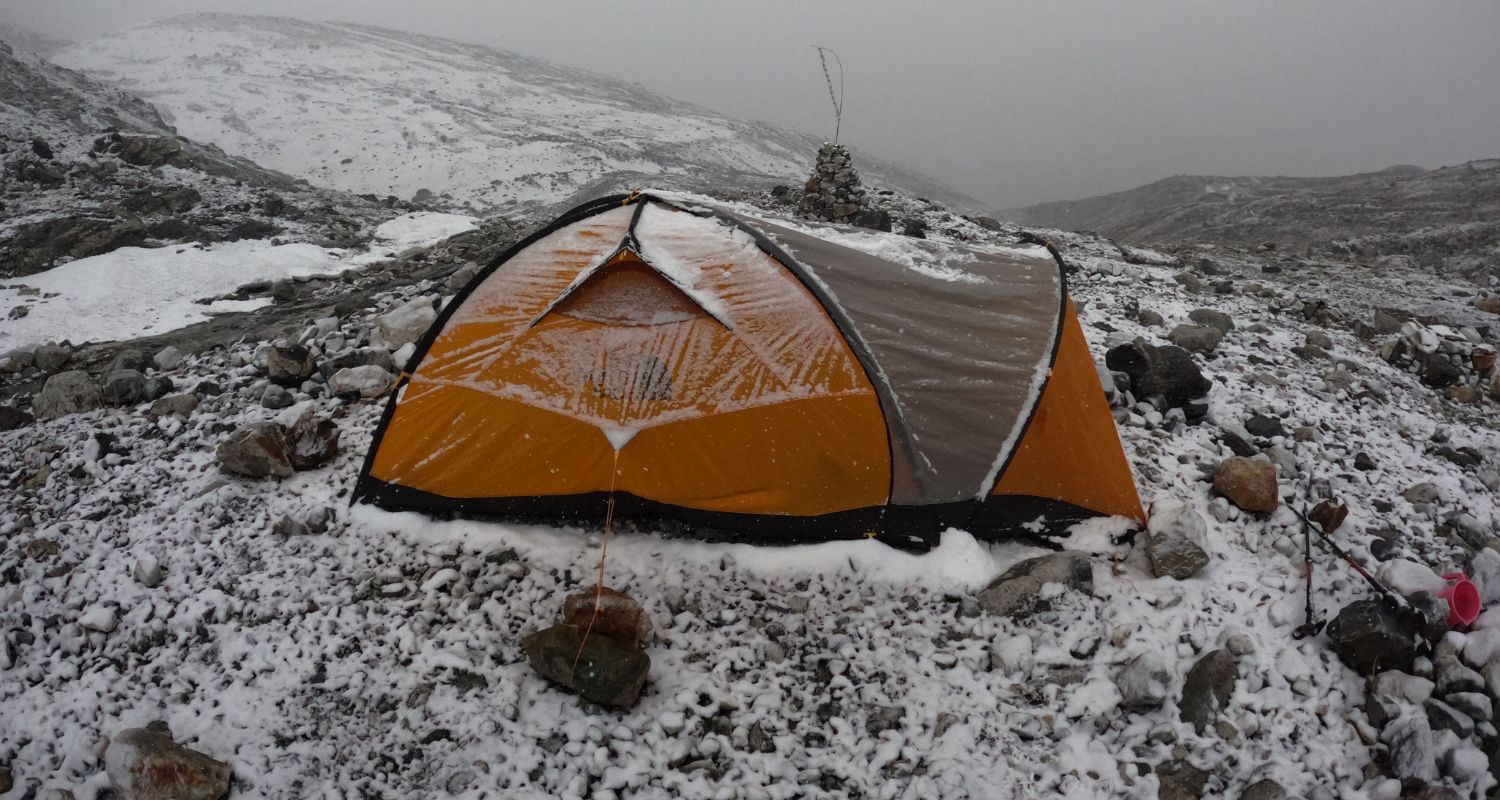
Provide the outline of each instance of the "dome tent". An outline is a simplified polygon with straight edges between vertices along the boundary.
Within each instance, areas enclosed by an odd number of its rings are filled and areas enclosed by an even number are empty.
[[[479,273],[443,310],[410,359],[376,432],[353,498],[385,508],[597,525],[612,495],[617,519],[677,520],[695,529],[767,544],[875,536],[898,546],[929,546],[948,526],[965,528],[982,538],[1060,528],[1091,516],[1116,515],[1144,520],[1141,504],[1059,265],[1046,248],[961,248],[886,236],[872,247],[850,228],[789,226],[677,196],[635,193],[585,203],[518,244]]]

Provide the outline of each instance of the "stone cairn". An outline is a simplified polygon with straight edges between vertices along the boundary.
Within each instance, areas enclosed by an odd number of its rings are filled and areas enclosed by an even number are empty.
[[[805,184],[805,191],[798,209],[799,215],[805,218],[838,223],[851,223],[864,207],[865,192],[846,146],[826,142],[819,149],[812,175]]]

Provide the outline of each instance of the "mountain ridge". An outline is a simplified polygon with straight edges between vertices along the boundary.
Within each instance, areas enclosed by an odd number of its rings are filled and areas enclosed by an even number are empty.
[[[1500,253],[1500,159],[1480,159],[1430,170],[1403,165],[1371,173],[1319,178],[1178,175],[1125,191],[1076,200],[1038,204],[1004,212],[1002,216],[1022,224],[1091,231],[1136,244],[1175,242],[1287,246],[1372,259],[1391,256],[1413,258],[1472,277],[1491,269]]]
[[[155,103],[185,134],[330,188],[406,198],[431,193],[435,204],[482,214],[515,205],[538,206],[559,203],[580,188],[618,171],[656,176],[661,187],[702,190],[725,186],[748,188],[800,182],[808,172],[820,138],[726,115],[657,94],[630,82],[486,46],[358,24],[219,13],[179,15],[78,44],[54,54],[59,63],[131,89]],[[868,183],[935,198],[963,210],[983,210],[983,203],[907,169],[862,154],[858,164]]]

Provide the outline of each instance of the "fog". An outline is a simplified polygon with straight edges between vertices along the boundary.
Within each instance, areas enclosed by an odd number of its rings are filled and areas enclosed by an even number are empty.
[[[933,3],[814,2],[507,2],[448,0],[5,0],[0,19],[46,34],[80,39],[177,13],[213,10],[353,21],[490,45],[631,80],[664,94],[727,113],[832,136],[833,118],[814,44],[834,49],[847,69],[842,141],[929,174],[998,208],[1119,191],[1175,174],[1333,175],[1411,164],[1432,167],[1500,154],[1500,2],[1473,0],[1436,3],[1327,0],[1258,0],[1240,3],[1094,0],[1001,4],[988,0]]]

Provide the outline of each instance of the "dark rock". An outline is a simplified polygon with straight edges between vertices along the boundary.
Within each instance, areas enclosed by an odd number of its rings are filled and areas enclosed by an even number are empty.
[[[601,635],[608,636],[633,647],[644,647],[648,641],[652,631],[652,625],[639,603],[625,593],[606,587],[601,590],[597,588],[568,596],[564,603],[564,623]]]
[[[77,369],[52,375],[32,401],[32,413],[39,419],[53,419],[101,408],[102,400],[98,387],[87,373]]]
[[[1148,309],[1139,309],[1136,315],[1137,321],[1142,325],[1150,327],[1159,327],[1165,325],[1165,319],[1159,312]]]
[[[1184,761],[1172,761],[1159,766],[1156,770],[1159,786],[1157,796],[1158,800],[1200,800],[1205,796],[1204,791],[1210,776],[1208,772],[1199,769]]]
[[[1209,564],[1210,556],[1206,548],[1206,524],[1202,517],[1191,507],[1179,501],[1163,499],[1152,504],[1147,525],[1145,547],[1153,574],[1157,577],[1170,577],[1183,580],[1193,577]]]
[[[1222,429],[1219,434],[1220,439],[1236,456],[1245,457],[1252,457],[1259,452],[1257,448],[1233,432]]]
[[[574,690],[587,699],[600,704],[621,707],[631,706],[637,701],[649,674],[650,659],[641,649],[608,636],[597,634],[584,635],[584,629],[573,625],[559,624],[526,636],[523,643],[530,664],[535,671],[548,680]]]
[[[1322,348],[1311,344],[1306,344],[1298,346],[1293,346],[1290,351],[1305,361],[1313,361],[1330,360],[1332,355]]]
[[[1475,689],[1470,691],[1452,693],[1445,696],[1444,700],[1455,710],[1477,723],[1483,723],[1492,722],[1494,717],[1493,701],[1480,689]]]
[[[162,726],[128,729],[114,736],[105,752],[105,770],[115,794],[122,800],[216,800],[228,793],[231,774],[229,765],[175,743]]]
[[[242,427],[217,447],[216,452],[222,471],[253,478],[261,478],[270,476],[288,477],[295,473],[290,454],[291,447],[281,426],[274,423],[256,423]]]
[[[1216,721],[1219,713],[1227,704],[1232,693],[1237,676],[1235,659],[1228,650],[1217,649],[1207,653],[1199,659],[1189,671],[1184,679],[1182,699],[1179,704],[1179,715],[1182,720],[1192,725],[1201,734]]]
[[[1222,341],[1224,334],[1217,328],[1201,325],[1182,324],[1177,326],[1167,335],[1170,342],[1189,351],[1207,354],[1215,351],[1218,345]]]
[[[1317,525],[1323,532],[1331,534],[1341,526],[1348,516],[1348,506],[1336,497],[1320,500],[1307,514],[1308,520]]]
[[[9,405],[0,405],[0,432],[14,430],[30,425],[33,421],[33,417]]]
[[[127,163],[144,167],[157,167],[169,165],[183,167],[192,167],[192,159],[187,153],[182,142],[174,138],[149,136],[130,136],[114,133],[94,141],[93,151],[97,153],[111,153]]]
[[[1262,513],[1274,512],[1279,505],[1279,488],[1276,481],[1275,468],[1270,462],[1236,456],[1225,460],[1219,466],[1214,478],[1213,489],[1243,510]]]
[[[35,137],[30,141],[31,150],[36,156],[44,160],[51,161],[54,157],[54,152],[48,143],[40,137]]]
[[[162,397],[153,403],[148,412],[151,416],[159,418],[171,415],[186,418],[196,409],[200,402],[199,398],[192,394],[179,394]]]
[[[1438,778],[1436,755],[1431,728],[1425,716],[1420,714],[1406,714],[1391,721],[1382,732],[1381,738],[1387,745],[1391,775],[1404,781],[1432,781]]]
[[[1148,652],[1139,655],[1127,663],[1115,677],[1115,683],[1121,695],[1120,707],[1131,710],[1149,710],[1161,706],[1169,692],[1173,676],[1170,669],[1159,655]]]
[[[1371,456],[1365,451],[1359,451],[1354,458],[1354,468],[1361,471],[1371,471],[1377,469],[1378,466]]]
[[[153,375],[146,378],[143,385],[143,400],[153,401],[163,397],[175,390],[175,383],[168,377],[157,375]]]
[[[274,301],[280,303],[285,303],[295,301],[299,294],[299,289],[295,281],[287,279],[273,281],[271,288],[271,296]],[[265,238],[263,237],[243,237],[246,238]]]
[[[1199,325],[1215,328],[1223,334],[1227,334],[1236,328],[1231,317],[1226,313],[1212,309],[1200,308],[1190,312],[1189,317],[1193,322]]]
[[[1385,670],[1411,671],[1417,653],[1413,626],[1401,619],[1378,600],[1359,600],[1344,607],[1327,627],[1327,634],[1333,648],[1344,663],[1362,674],[1372,674]]]
[[[901,233],[906,236],[925,240],[928,227],[925,220],[918,218],[910,218],[903,221],[903,225]]]
[[[854,216],[852,223],[859,227],[885,232],[891,232],[893,223],[891,215],[886,210],[877,208],[866,208]]]
[[[1246,787],[1240,794],[1240,800],[1285,800],[1286,794],[1282,786],[1274,780],[1267,778],[1255,782]]]
[[[901,706],[887,706],[877,705],[870,708],[866,723],[866,731],[872,737],[877,737],[883,731],[900,730],[905,713],[905,708]]]
[[[282,386],[272,383],[266,386],[261,398],[261,405],[266,408],[276,410],[284,409],[293,405],[295,401],[290,391]]]
[[[317,367],[318,372],[326,379],[330,378],[340,370],[368,365],[378,366],[387,371],[392,373],[396,372],[390,353],[382,349],[370,348],[364,348],[344,353],[335,357],[323,360]]]
[[[1463,373],[1461,369],[1451,363],[1445,355],[1438,353],[1426,355],[1423,361],[1421,380],[1425,385],[1435,388],[1445,388],[1460,384],[1463,380]]]
[[[272,382],[282,386],[291,387],[297,386],[310,377],[318,368],[318,361],[310,349],[300,345],[290,345],[274,344],[265,351],[267,376]]]
[[[288,455],[291,466],[299,472],[319,468],[331,462],[339,453],[340,430],[333,420],[319,416],[309,410],[287,429],[285,435],[288,446]]]
[[[1065,551],[1023,561],[1013,566],[976,595],[980,605],[988,613],[1023,618],[1051,608],[1051,601],[1041,596],[1042,586],[1047,583],[1058,583],[1070,589],[1092,595],[1092,563],[1087,553]]]
[[[118,352],[106,369],[106,373],[122,370],[131,370],[144,373],[152,365],[141,350],[128,348]]]
[[[71,360],[73,353],[72,347],[64,344],[49,343],[37,346],[32,353],[34,366],[43,373],[52,373],[58,371]]]
[[[100,394],[104,402],[116,406],[133,405],[142,401],[145,396],[145,375],[134,369],[116,369],[106,374]]]
[[[1109,369],[1126,373],[1130,378],[1133,393],[1140,399],[1161,395],[1172,407],[1183,406],[1195,399],[1206,396],[1213,383],[1204,377],[1188,352],[1180,347],[1170,346],[1156,347],[1138,340],[1112,348],[1106,355],[1106,364]]]
[[[1429,725],[1433,731],[1444,730],[1449,730],[1457,734],[1462,740],[1473,736],[1475,723],[1472,718],[1445,702],[1432,697],[1424,705]]]
[[[1278,418],[1256,413],[1244,422],[1246,430],[1252,435],[1264,438],[1284,437],[1288,434]]]
[[[304,522],[289,515],[282,515],[272,526],[272,532],[285,537],[305,536],[311,533]]]

